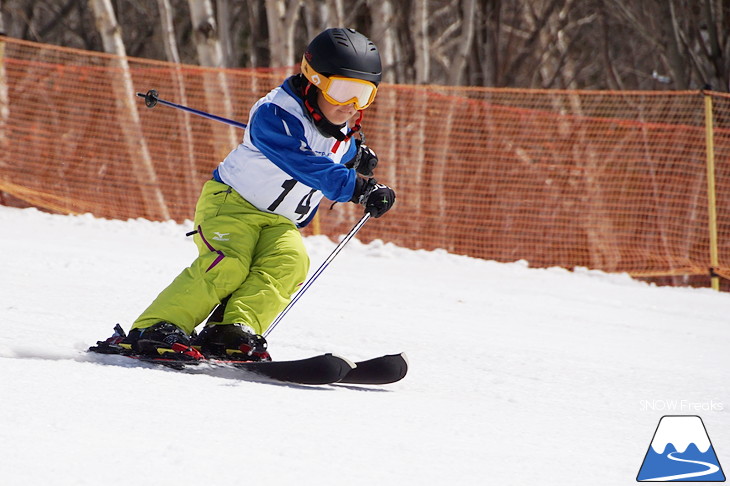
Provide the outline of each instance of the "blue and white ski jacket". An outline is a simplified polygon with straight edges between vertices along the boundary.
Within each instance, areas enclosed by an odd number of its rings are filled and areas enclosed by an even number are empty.
[[[302,227],[310,222],[324,196],[333,201],[344,202],[351,199],[355,187],[356,171],[341,165],[354,157],[356,148],[351,139],[337,144],[337,139],[321,134],[307,114],[302,100],[296,96],[288,80],[262,98],[252,107],[242,143],[229,154],[214,172],[215,179],[229,185],[245,199],[260,210],[281,215],[293,221],[297,226]]]

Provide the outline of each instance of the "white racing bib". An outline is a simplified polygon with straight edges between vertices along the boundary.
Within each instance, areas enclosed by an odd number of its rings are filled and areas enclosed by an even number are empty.
[[[349,140],[336,145],[336,139],[322,135],[313,123],[304,113],[300,100],[289,93],[285,85],[274,89],[252,107],[248,126],[244,134],[243,142],[231,152],[219,166],[217,172],[221,180],[232,187],[244,198],[260,210],[285,216],[299,226],[306,226],[324,196],[334,201],[349,201],[353,193],[356,175],[354,170],[348,169],[341,164],[354,156],[354,144]]]

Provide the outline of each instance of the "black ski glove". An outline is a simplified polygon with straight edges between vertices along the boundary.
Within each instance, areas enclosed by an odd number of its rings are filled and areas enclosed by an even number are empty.
[[[343,165],[349,168],[354,168],[359,173],[367,177],[372,177],[374,172],[373,172],[378,163],[378,158],[374,151],[368,146],[363,143],[359,140],[354,140],[357,148],[355,157]]]
[[[370,213],[373,217],[378,218],[384,214],[394,205],[396,197],[395,192],[390,187],[378,183],[374,178],[366,179],[358,177],[356,183],[355,190],[351,201],[365,206],[365,211]]]

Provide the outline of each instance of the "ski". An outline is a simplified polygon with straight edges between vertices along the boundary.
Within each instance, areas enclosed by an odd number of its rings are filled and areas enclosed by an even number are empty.
[[[303,359],[283,361],[240,362],[232,364],[233,368],[277,381],[309,385],[324,385],[339,382],[354,368],[354,364],[346,359],[333,354],[325,354]]]
[[[203,365],[207,365],[212,369],[229,369],[234,371],[236,378],[254,381],[258,378],[265,380],[306,385],[322,385],[340,383],[344,384],[375,385],[383,385],[398,381],[406,375],[408,367],[407,359],[404,353],[383,356],[355,363],[331,353],[296,360],[276,361],[240,361],[212,359],[194,359],[184,355],[152,357],[137,355],[120,346],[119,342],[126,336],[123,329],[117,324],[114,335],[104,341],[98,341],[96,346],[89,347],[88,352],[106,355],[115,355],[141,362],[154,364],[177,370],[205,369]]]
[[[108,355],[112,354],[140,362],[163,366],[180,371],[197,369],[204,370],[226,369],[234,373],[226,375],[240,379],[251,381],[262,380],[307,385],[323,385],[340,382],[354,367],[354,363],[330,353],[302,359],[282,361],[261,361],[257,362],[247,361],[230,361],[210,359],[194,360],[186,360],[170,358],[153,358],[119,352],[111,352],[107,349],[100,350],[100,346],[92,346],[88,352]]]
[[[348,372],[339,382],[345,384],[382,385],[393,383],[398,381],[404,378],[408,370],[408,362],[405,353],[399,353],[401,354],[387,355],[364,361],[355,362],[356,367]]]

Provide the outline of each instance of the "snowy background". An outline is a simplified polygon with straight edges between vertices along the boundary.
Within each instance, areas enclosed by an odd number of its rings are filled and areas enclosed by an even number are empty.
[[[436,252],[413,251],[378,242],[364,245],[353,239],[268,338],[274,359],[296,358],[330,351],[356,360],[405,350],[412,366],[404,381],[383,387],[343,386],[308,387],[255,383],[140,366],[112,366],[95,363],[84,351],[88,346],[108,336],[117,321],[126,328],[167,283],[196,256],[193,242],[184,237],[189,225],[138,221],[121,222],[0,207],[2,290],[0,294],[0,483],[6,485],[177,485],[188,484],[351,485],[503,484],[526,485],[630,485],[634,482],[661,415],[700,414],[727,475],[730,464],[730,295],[705,289],[657,288],[625,277],[584,270],[530,269],[523,263],[503,264]],[[307,238],[314,271],[335,246],[323,237]]]

